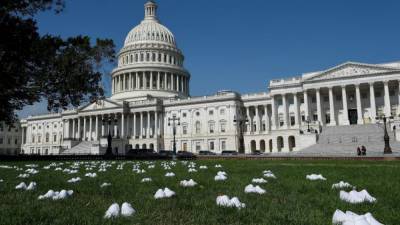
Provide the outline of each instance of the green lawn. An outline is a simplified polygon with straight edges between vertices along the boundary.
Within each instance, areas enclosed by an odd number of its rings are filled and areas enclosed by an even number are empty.
[[[177,175],[171,178],[164,177],[166,172],[160,165],[161,161],[156,161],[155,169],[149,169],[141,162],[141,167],[147,171],[144,175],[132,172],[132,161],[118,161],[105,172],[89,171],[82,165],[78,174],[69,175],[59,171],[54,171],[54,167],[48,170],[42,168],[51,162],[38,162],[40,172],[26,179],[16,178],[22,171],[0,168],[0,179],[4,180],[0,185],[0,225],[27,224],[58,224],[62,225],[73,224],[215,224],[278,224],[282,225],[297,224],[311,225],[316,224],[331,224],[332,216],[336,209],[349,210],[359,214],[371,212],[378,221],[387,225],[399,225],[400,217],[400,162],[314,161],[290,161],[234,160],[219,161],[197,160],[197,166],[208,165],[208,170],[200,170],[196,173],[188,173],[188,168],[180,162],[171,170]],[[377,199],[377,203],[353,204],[345,203],[339,199],[339,190],[331,190],[331,185],[341,180],[346,181],[356,186],[358,191],[365,189]],[[105,212],[112,203],[116,202],[121,205],[125,201],[131,203],[137,212],[130,218],[103,219]],[[259,185],[268,192],[263,195],[243,193],[245,186],[251,183],[252,178],[262,177],[262,170],[271,170],[277,176],[277,180],[266,178],[268,183]],[[216,205],[216,197],[221,194],[239,197],[240,201],[246,203],[246,208],[240,210],[233,208],[224,208]],[[39,195],[46,193],[49,189],[58,190],[71,188],[75,192],[72,197],[64,200],[37,200]],[[168,199],[155,200],[153,196],[157,189],[167,187],[176,192],[176,196]],[[39,185],[35,191],[15,190],[15,186],[21,182],[35,181]],[[193,178],[200,185],[190,188],[184,188],[178,185],[180,180]],[[305,179],[306,175],[311,173],[322,174],[328,181],[310,181]],[[213,181],[217,171],[226,171],[229,179],[222,182]],[[18,166],[26,169],[25,164],[37,162],[0,162],[0,165]],[[84,179],[78,183],[67,183],[67,180],[78,176]],[[97,172],[97,178],[89,178],[84,176],[86,172]],[[146,183],[140,182],[143,177],[151,177],[154,182]],[[98,187],[106,181],[113,185],[105,188]],[[118,164],[125,162],[123,170],[115,170]],[[215,168],[214,164],[221,164],[224,168]],[[65,162],[63,169],[71,165]]]

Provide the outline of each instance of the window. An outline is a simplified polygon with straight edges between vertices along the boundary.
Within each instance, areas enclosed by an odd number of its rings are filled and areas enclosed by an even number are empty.
[[[211,109],[209,112],[209,115],[213,115],[214,113],[213,109],[212,111]]]
[[[220,109],[220,115],[225,115],[225,109]]]
[[[46,143],[50,142],[49,141],[49,133],[46,133],[45,140],[46,138]]]
[[[329,97],[328,96],[324,96],[323,100],[324,98],[324,102],[329,102]]]
[[[221,133],[225,133],[226,131],[226,122],[224,121],[220,123],[221,129],[220,128]]]
[[[301,115],[301,119],[304,123],[305,119],[305,115]]]
[[[196,114],[196,116],[200,116],[200,112],[197,111]]]
[[[316,98],[314,97],[312,97],[311,100],[312,103],[316,103]]]
[[[336,101],[341,101],[342,100],[342,96],[340,95],[336,95]]]
[[[56,142],[57,140],[57,135],[55,133],[53,136],[53,142]]]
[[[3,132],[3,125],[4,124],[0,123],[0,132]]]
[[[326,114],[325,117],[325,123],[328,124],[330,123],[330,114]]]
[[[318,116],[319,115],[315,114],[313,116],[313,121],[318,121]]]
[[[3,138],[1,136],[0,140],[0,144],[3,144]]]
[[[195,126],[195,130],[196,134],[199,134],[200,133],[201,125],[199,121],[196,121]]]
[[[366,93],[362,93],[362,99],[367,99],[368,97],[368,96]]]
[[[212,140],[209,144],[209,148],[210,150],[214,150],[215,148],[214,147],[214,143]]]
[[[214,122],[210,122],[209,125],[209,132],[210,134],[214,133],[215,127],[215,123]]]
[[[35,137],[36,136],[32,135],[32,143],[35,143]]]
[[[186,118],[185,117],[188,115],[186,113],[182,113],[182,117]]]
[[[7,142],[9,146],[11,143],[11,138],[8,138]]]
[[[290,122],[291,126],[294,126],[295,124],[295,117],[294,116],[290,116]]]
[[[201,150],[201,146],[200,142],[196,142],[195,145],[196,151],[200,151]]]
[[[14,143],[16,146],[18,144],[18,140],[19,139],[15,138]]]
[[[221,151],[226,150],[226,141],[221,141],[221,150],[223,150]]]
[[[300,103],[304,103],[304,98],[300,98]]]
[[[187,126],[188,125],[184,124],[182,126],[182,132],[185,136],[187,133]]]
[[[375,95],[375,97],[381,97],[381,92],[376,92]]]
[[[38,143],[41,143],[41,135],[38,135]]]
[[[395,96],[395,92],[396,91],[392,90],[389,92],[389,96]]]

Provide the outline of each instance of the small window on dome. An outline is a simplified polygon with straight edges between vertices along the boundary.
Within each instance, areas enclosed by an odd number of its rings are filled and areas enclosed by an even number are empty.
[[[152,60],[153,62],[156,61],[156,54],[154,53],[152,53]]]
[[[134,62],[133,61],[133,55],[130,55],[130,63]]]
[[[144,61],[144,54],[142,53],[140,53],[140,60],[141,62]]]
[[[159,53],[158,56],[158,62],[161,62],[161,53]]]
[[[135,62],[138,62],[138,54],[135,54]]]

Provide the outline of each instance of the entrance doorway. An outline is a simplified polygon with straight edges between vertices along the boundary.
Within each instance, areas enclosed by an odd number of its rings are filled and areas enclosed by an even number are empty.
[[[350,124],[350,125],[357,124],[358,117],[357,110],[358,109],[349,109],[348,112],[348,116]]]

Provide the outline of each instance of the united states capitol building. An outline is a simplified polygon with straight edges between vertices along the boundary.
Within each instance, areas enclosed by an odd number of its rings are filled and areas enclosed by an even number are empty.
[[[184,68],[184,53],[178,48],[176,39],[170,30],[161,24],[157,17],[157,4],[149,0],[145,5],[145,15],[142,21],[127,34],[124,45],[118,55],[118,65],[112,72],[112,93],[111,97],[56,114],[30,116],[21,120],[22,136],[21,152],[25,154],[104,154],[107,144],[107,135],[111,132],[114,153],[123,154],[129,149],[171,150],[173,143],[173,118],[176,124],[177,150],[195,152],[202,150],[208,150],[218,153],[224,150],[233,150],[245,153],[250,153],[256,150],[269,153],[284,153],[297,152],[317,146],[322,143],[337,145],[345,143],[375,143],[373,130],[382,128],[376,118],[380,116],[395,116],[390,126],[396,127],[396,119],[400,113],[400,94],[399,90],[400,76],[400,62],[373,64],[349,62],[321,71],[307,73],[288,78],[270,81],[264,93],[242,94],[231,91],[220,91],[214,95],[195,97],[190,96],[190,72]],[[354,132],[350,128],[364,132],[373,132],[367,135],[351,137],[346,132]],[[391,127],[390,132],[396,131]]]

